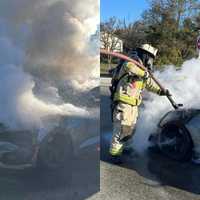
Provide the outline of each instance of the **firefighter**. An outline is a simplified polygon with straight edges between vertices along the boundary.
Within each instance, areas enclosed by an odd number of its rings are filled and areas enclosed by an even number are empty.
[[[148,71],[153,69],[153,61],[155,58],[158,50],[150,45],[148,44],[144,44],[133,52],[129,56],[145,66],[147,70],[142,70],[136,65],[131,62],[122,62],[117,66],[113,72],[111,91],[112,111],[113,127],[113,131],[112,140],[109,151],[112,157],[119,158],[127,149],[129,152],[132,136],[134,135],[135,129],[136,124],[138,116],[138,106],[142,103],[142,98],[141,93],[145,88],[148,90],[161,96],[169,95],[169,90],[162,90],[149,75]]]

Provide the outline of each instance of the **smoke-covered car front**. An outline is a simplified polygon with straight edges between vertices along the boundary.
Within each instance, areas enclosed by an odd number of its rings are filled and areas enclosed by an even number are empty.
[[[200,110],[198,109],[177,109],[179,110],[171,111],[169,112],[162,117],[158,125],[157,133],[150,135],[149,140],[152,144],[150,148],[154,148],[158,149],[165,155],[175,160],[182,161],[188,160],[191,159],[192,154],[194,145],[198,145],[198,141],[200,141]]]

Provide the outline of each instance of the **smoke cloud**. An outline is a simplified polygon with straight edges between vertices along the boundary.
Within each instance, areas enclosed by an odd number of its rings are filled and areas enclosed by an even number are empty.
[[[99,60],[98,47],[95,43],[97,36],[97,27],[99,23],[99,1],[85,0],[83,1],[75,0],[2,0],[0,2],[0,102],[0,121],[10,127],[15,128],[24,128],[41,127],[41,119],[46,116],[51,115],[69,115],[88,116],[90,107],[78,107],[72,104],[77,100],[76,94],[87,92],[99,84],[98,75],[99,77]],[[61,94],[64,87],[65,91],[65,99]],[[68,99],[72,100],[69,103]]]
[[[162,72],[156,72],[155,75],[165,87],[169,89],[174,98],[177,103],[183,103],[185,108],[200,108],[200,83],[199,85],[200,78],[199,74],[200,70],[200,59],[192,59],[183,63],[181,70],[175,70],[175,66],[167,66],[166,70]],[[148,138],[150,134],[156,132],[156,127],[159,121],[164,114],[169,111],[173,109],[171,105],[168,101],[166,97],[161,97],[153,94],[149,94],[149,99],[144,102],[144,107],[141,108],[140,113],[139,121],[138,121],[136,134],[134,138],[134,145],[138,151],[142,151],[148,147]]]

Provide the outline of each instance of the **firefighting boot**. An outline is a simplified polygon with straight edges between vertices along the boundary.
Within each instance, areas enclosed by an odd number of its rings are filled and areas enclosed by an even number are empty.
[[[120,164],[122,163],[122,159],[123,147],[124,146],[123,143],[112,143],[109,151],[111,158],[111,162],[115,164]]]

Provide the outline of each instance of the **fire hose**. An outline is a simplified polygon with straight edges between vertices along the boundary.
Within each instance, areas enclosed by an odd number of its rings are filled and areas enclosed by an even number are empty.
[[[102,49],[100,50],[100,54],[108,55],[113,57],[117,57],[118,58],[135,64],[141,69],[145,71],[149,71],[148,72],[150,76],[156,83],[160,88],[160,89],[164,91],[166,90],[162,85],[154,76],[150,71],[141,64],[135,60],[130,58],[130,57],[124,55],[120,53],[113,52]],[[184,105],[182,104],[177,104],[173,99],[171,94],[170,94],[166,96],[171,104],[175,110]]]

